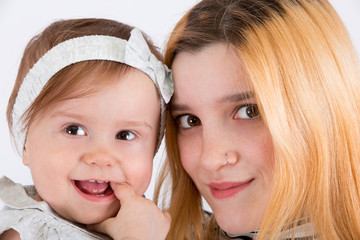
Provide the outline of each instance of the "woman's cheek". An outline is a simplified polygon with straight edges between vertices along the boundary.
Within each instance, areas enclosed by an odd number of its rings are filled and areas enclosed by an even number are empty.
[[[189,174],[191,174],[191,170],[197,165],[197,161],[199,157],[198,151],[200,148],[193,139],[189,137],[179,136],[178,139],[179,150],[180,156],[181,161],[184,168]]]

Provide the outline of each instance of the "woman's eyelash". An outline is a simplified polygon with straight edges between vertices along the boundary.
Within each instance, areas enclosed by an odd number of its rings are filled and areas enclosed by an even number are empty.
[[[184,129],[188,129],[201,125],[201,121],[197,116],[190,114],[180,114],[182,115],[178,115],[175,119],[178,126]]]
[[[234,118],[237,119],[256,119],[261,116],[260,115],[259,109],[257,104],[253,104],[249,103],[250,104],[244,104],[237,107],[234,112]]]

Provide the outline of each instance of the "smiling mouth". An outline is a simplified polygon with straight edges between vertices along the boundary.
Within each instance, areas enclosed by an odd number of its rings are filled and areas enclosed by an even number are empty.
[[[214,183],[210,183],[209,185],[211,193],[216,199],[222,199],[229,198],[235,195],[239,192],[245,189],[251,184],[254,179],[251,179],[251,180],[243,182],[232,182]]]
[[[73,180],[72,182],[75,188],[80,195],[88,200],[93,201],[103,201],[112,200],[113,197],[114,199],[114,192],[111,187],[109,181],[89,180]]]

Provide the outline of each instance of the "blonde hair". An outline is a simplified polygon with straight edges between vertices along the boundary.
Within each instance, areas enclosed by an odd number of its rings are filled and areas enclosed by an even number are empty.
[[[221,42],[226,43],[236,48],[242,61],[259,103],[261,115],[271,134],[274,148],[275,160],[273,193],[263,219],[257,239],[278,239],[281,231],[290,228],[302,218],[309,219],[313,228],[317,239],[357,239],[360,235],[360,95],[360,68],[359,61],[347,32],[336,12],[327,0],[284,0],[244,1],[204,0],[189,11],[176,26],[170,38],[164,60],[170,67],[176,54],[183,51],[195,53],[211,43]],[[166,175],[170,175],[172,186],[169,210],[172,216],[172,227],[167,239],[189,239],[192,231],[197,239],[214,239],[214,224],[208,224],[204,234],[202,224],[205,220],[202,211],[200,195],[190,178],[182,167],[178,151],[176,126],[174,121],[169,114],[166,136],[168,159],[164,166],[157,190],[157,197],[165,184]]]
[[[84,96],[95,92],[104,87],[113,83],[115,78],[109,76],[121,76],[132,68],[128,65],[116,62],[103,60],[90,60],[73,64],[63,69],[56,74],[49,80],[35,100],[27,110],[22,117],[26,123],[24,128],[28,129],[31,123],[47,109],[55,103],[65,100]],[[16,98],[21,85],[26,75],[33,66],[45,53],[58,44],[72,38],[90,35],[104,35],[117,37],[123,39],[128,40],[133,27],[110,19],[85,18],[83,19],[76,19],[60,20],[53,23],[46,27],[42,32],[31,39],[25,49],[23,55],[19,68],[15,84],[8,103],[7,110],[7,118],[9,129],[13,136],[12,131],[13,127],[12,113]],[[159,60],[163,60],[162,56],[147,36],[143,33],[150,50]]]

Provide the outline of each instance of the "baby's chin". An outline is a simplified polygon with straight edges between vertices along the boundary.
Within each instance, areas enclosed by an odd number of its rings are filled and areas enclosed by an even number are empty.
[[[90,209],[83,208],[80,206],[78,207],[80,208],[75,211],[67,212],[56,211],[56,209],[54,209],[58,214],[67,220],[72,222],[76,224],[81,224],[88,225],[100,223],[109,218],[115,217],[118,213],[120,208],[119,203],[117,204],[113,204],[109,206],[102,208],[101,206],[97,207],[94,207],[94,209]]]

